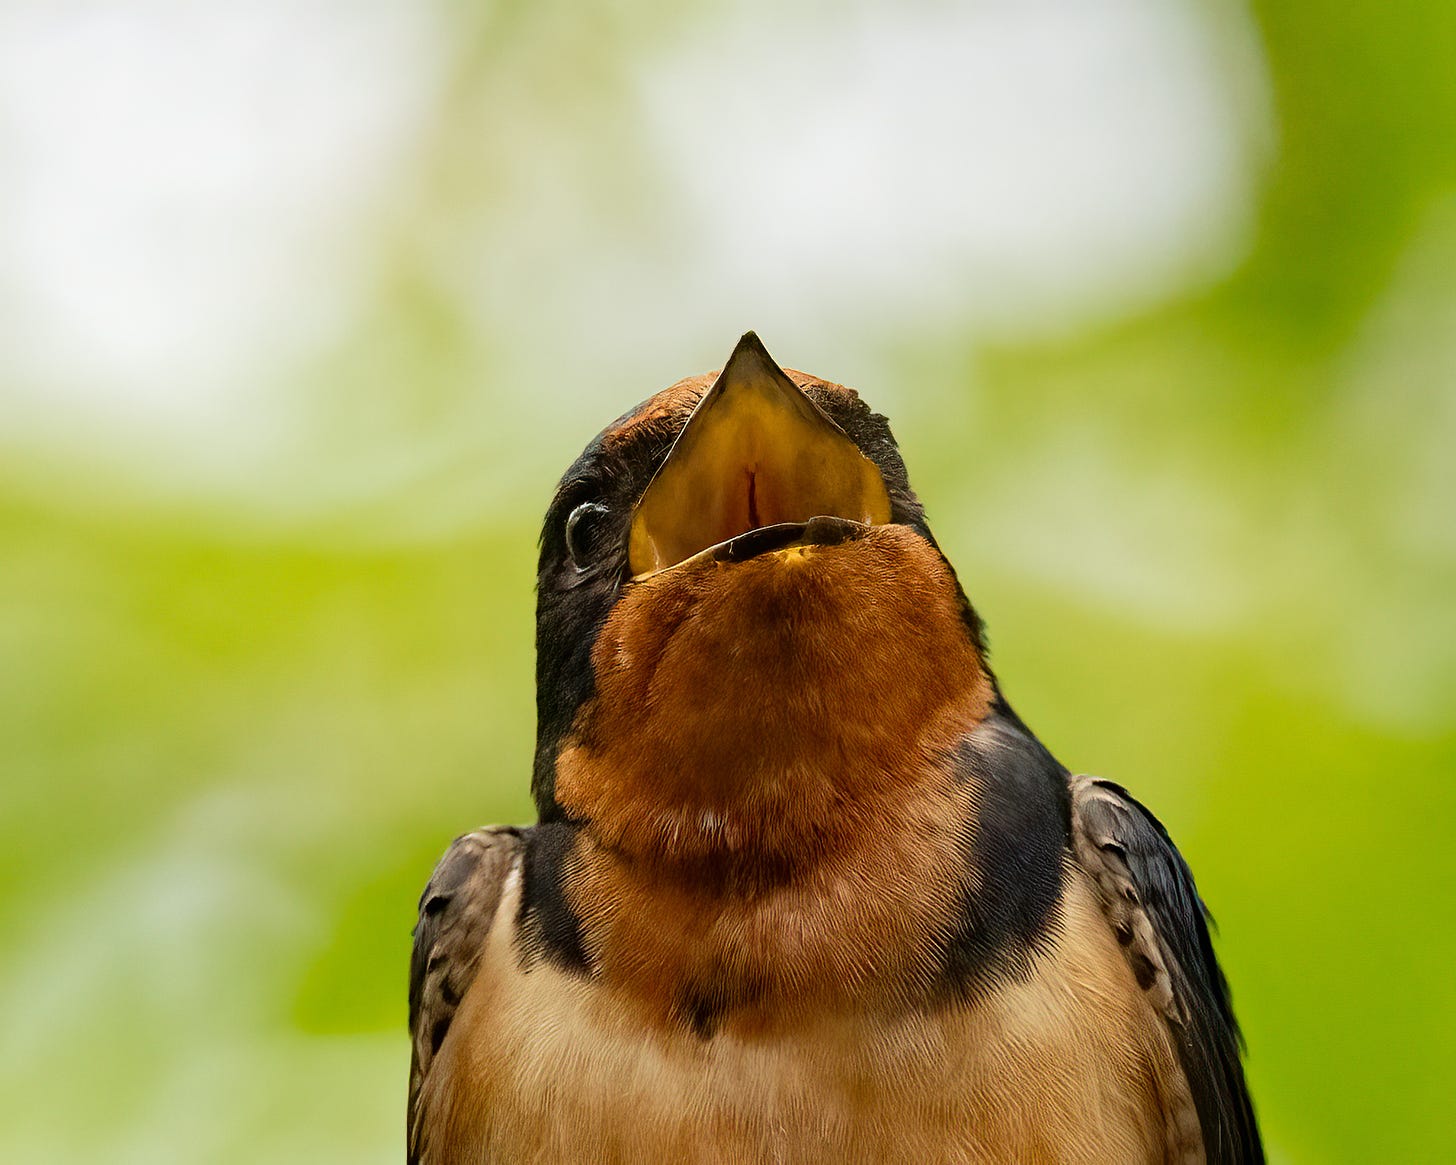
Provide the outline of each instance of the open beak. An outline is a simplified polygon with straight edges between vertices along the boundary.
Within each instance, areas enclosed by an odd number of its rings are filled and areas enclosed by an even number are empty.
[[[824,540],[843,540],[845,524],[874,525],[890,521],[890,502],[881,472],[778,366],[752,331],[742,337],[720,375],[698,404],[637,506],[629,535],[629,567],[636,578],[663,570],[707,550],[737,540],[745,544],[735,558],[799,541],[813,518],[829,518],[840,522],[812,522],[813,531],[825,532]],[[768,527],[782,528],[772,538],[739,539],[742,535]]]

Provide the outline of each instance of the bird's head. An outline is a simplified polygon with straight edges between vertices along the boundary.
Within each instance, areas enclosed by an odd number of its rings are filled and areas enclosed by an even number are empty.
[[[532,788],[543,820],[589,821],[609,843],[635,853],[711,856],[726,850],[792,848],[854,810],[865,794],[894,783],[906,757],[947,747],[935,725],[973,723],[996,696],[978,620],[932,536],[887,423],[847,388],[779,368],[753,332],[743,336],[721,372],[682,380],[623,416],[595,438],[563,477],[544,521],[538,579],[537,650],[538,739]]]

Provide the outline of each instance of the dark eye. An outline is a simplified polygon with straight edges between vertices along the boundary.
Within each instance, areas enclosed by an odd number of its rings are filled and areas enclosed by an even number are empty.
[[[574,507],[567,519],[565,529],[565,538],[567,550],[578,569],[584,569],[601,550],[602,538],[608,524],[609,511],[606,506],[595,502],[586,502]]]

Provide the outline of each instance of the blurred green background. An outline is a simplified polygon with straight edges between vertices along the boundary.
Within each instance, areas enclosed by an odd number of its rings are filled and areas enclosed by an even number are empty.
[[[1456,1079],[1456,862],[1456,8],[1449,1],[980,3],[488,4],[260,0],[243,6],[8,0],[0,12],[0,1160],[32,1162],[390,1162],[402,1157],[405,969],[416,894],[450,836],[478,823],[529,819],[534,536],[556,475],[604,422],[671,380],[719,365],[742,329],[757,328],[781,362],[854,385],[891,418],[936,530],[990,626],[998,672],[1021,713],[1069,765],[1123,781],[1162,815],[1219,918],[1265,1135],[1279,1163],[1456,1160],[1448,1106]]]

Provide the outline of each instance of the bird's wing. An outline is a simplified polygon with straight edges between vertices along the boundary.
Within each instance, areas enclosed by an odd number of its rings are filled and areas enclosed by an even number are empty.
[[[490,827],[457,837],[437,865],[421,897],[410,966],[409,1013],[412,1048],[407,1117],[408,1163],[417,1165],[424,1150],[421,1105],[422,1086],[459,1005],[474,978],[501,899],[503,882],[522,847],[522,831],[511,827]]]
[[[1212,948],[1208,913],[1196,889],[1191,871],[1156,818],[1118,784],[1081,775],[1072,781],[1074,847],[1079,864],[1095,879],[1108,918],[1140,984],[1167,1021],[1197,1111],[1206,1158],[1210,1165],[1241,1165],[1264,1162],[1264,1154],[1241,1064],[1242,1041],[1231,1007],[1228,987]]]

